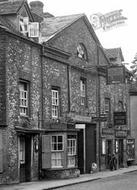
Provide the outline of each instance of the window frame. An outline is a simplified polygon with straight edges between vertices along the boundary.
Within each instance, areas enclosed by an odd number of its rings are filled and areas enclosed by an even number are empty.
[[[21,80],[19,82],[19,102],[20,116],[28,117],[29,113],[29,103],[30,99],[29,97],[30,93],[29,95],[30,92],[29,87],[29,83],[27,81]],[[21,109],[23,109],[24,107],[24,112],[21,111]],[[20,88],[24,88],[23,90]],[[25,89],[26,87],[26,91]]]
[[[20,139],[20,144],[19,157],[20,164],[25,164],[25,137],[21,136]]]
[[[79,43],[77,46],[77,57],[83,60],[88,61],[88,57],[87,50],[84,44],[83,43]]]
[[[60,114],[60,89],[58,87],[54,88],[56,87],[52,87],[51,92],[51,116],[54,120],[55,119],[59,118]],[[53,94],[55,94],[56,92],[57,97],[54,97]]]
[[[106,139],[104,138],[102,138],[102,144],[101,153],[102,155],[106,155]]]
[[[62,155],[64,151],[64,136],[60,134],[58,135],[51,135],[51,168],[63,168],[63,156]],[[57,146],[58,148],[56,149],[53,149],[53,146],[56,142],[57,142],[56,148]],[[57,139],[55,143],[53,143],[53,137],[56,137]],[[62,144],[62,149],[57,149],[59,148],[59,146],[57,145]],[[60,142],[58,141],[60,136],[61,138],[62,136],[62,141]],[[57,163],[55,164],[62,163],[59,165],[55,165],[52,163]],[[53,154],[55,156],[53,159]],[[57,157],[60,155],[60,158]]]
[[[81,76],[80,81],[80,105],[83,106],[87,107],[87,79],[86,78],[82,78]]]
[[[111,110],[110,102],[110,98],[105,98],[105,112],[106,114],[110,114]],[[107,106],[107,110],[106,108]]]
[[[75,167],[76,167],[76,161],[77,151],[77,147],[76,134],[75,137],[71,137],[71,139],[69,134],[67,137],[67,166],[68,168]],[[73,164],[71,164],[71,161],[75,163]],[[69,150],[73,151],[70,153]]]

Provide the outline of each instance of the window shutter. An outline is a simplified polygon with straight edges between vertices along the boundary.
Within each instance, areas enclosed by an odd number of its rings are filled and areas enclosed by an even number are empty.
[[[3,157],[2,144],[2,132],[0,132],[0,173],[4,172],[3,171]]]
[[[29,23],[29,34],[28,32],[29,37],[39,37],[39,23],[37,22],[31,22],[33,23]]]
[[[51,167],[51,137],[48,135],[43,135],[42,138],[42,169],[52,168]]]

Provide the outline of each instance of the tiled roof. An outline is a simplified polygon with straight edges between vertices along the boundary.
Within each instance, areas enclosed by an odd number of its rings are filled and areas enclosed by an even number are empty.
[[[61,16],[57,17],[45,18],[42,24],[42,37],[43,37],[47,40],[49,39],[61,31],[65,28],[70,25],[77,20],[83,16],[85,15],[83,14],[75,14],[77,15]]]
[[[45,12],[44,15],[45,18],[50,18],[55,16],[48,12]]]
[[[10,31],[13,31],[14,29],[13,23],[11,26],[11,23],[7,20],[8,19],[3,16],[0,16],[0,26]]]
[[[0,2],[0,15],[14,14],[17,13],[20,8],[22,4],[25,0],[20,0],[18,1],[8,1]]]
[[[55,17],[53,15],[47,12],[43,13],[43,16],[38,15],[38,14],[31,11],[31,13],[33,17],[35,22],[37,22],[41,23],[43,20],[43,18],[48,18]]]
[[[29,37],[25,36],[15,29],[14,24],[13,26],[13,22],[12,25],[9,20],[6,18],[4,17],[6,16],[1,16],[0,14],[0,28],[2,28],[7,31],[12,33],[13,34],[17,35],[26,39],[29,39],[27,38]]]
[[[107,53],[108,58],[118,58],[116,57],[121,56],[121,60],[124,61],[124,58],[122,53],[121,48],[113,48],[111,49],[105,49],[106,55]]]
[[[33,12],[31,12],[31,13],[33,17],[35,22],[39,22],[39,23],[43,21],[43,17],[42,17],[37,14]]]

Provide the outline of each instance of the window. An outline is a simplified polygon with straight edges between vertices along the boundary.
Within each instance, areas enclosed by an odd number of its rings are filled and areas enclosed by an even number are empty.
[[[52,89],[52,118],[58,118],[59,116],[59,90]]]
[[[62,152],[64,148],[63,145],[64,141],[63,143],[63,136],[61,135],[55,135],[57,136],[52,136],[51,145],[51,151],[52,149],[51,158],[51,166],[52,168],[59,167],[63,167],[62,160],[63,159],[62,156]]]
[[[67,141],[67,148],[68,152],[67,150],[68,156],[68,167],[75,167],[76,165],[76,136],[73,135],[69,135]]]
[[[80,82],[80,89],[81,101],[81,105],[86,105],[86,79],[81,79]]]
[[[118,103],[118,109],[119,111],[123,111],[124,110],[123,107],[123,103],[124,102],[120,101]]]
[[[106,140],[104,139],[102,139],[102,153],[103,155],[106,154]]]
[[[108,114],[110,113],[110,99],[109,98],[105,98],[105,113]]]
[[[20,137],[20,150],[19,155],[20,163],[23,164],[25,163],[25,138],[24,137]]]
[[[61,134],[57,133],[59,134],[54,134],[42,135],[42,169],[53,169],[66,168],[75,167],[76,165],[77,152],[76,139],[76,134],[70,134],[68,135],[60,133]]]
[[[118,148],[119,150],[118,144],[118,140],[115,140],[115,153],[118,153]]]
[[[81,42],[77,47],[77,56],[81,59],[83,59],[87,61],[88,57],[87,59],[87,51],[85,47]]]
[[[29,37],[33,37],[33,38],[35,37],[39,37],[39,23],[37,22],[31,22],[33,23],[29,23],[29,32],[28,30],[29,34],[28,32]]]
[[[20,82],[19,86],[20,96],[20,115],[26,116],[27,114],[28,116],[28,83],[24,82]]]
[[[24,34],[25,35],[29,34],[28,33],[29,17],[28,19],[28,17],[24,17],[20,16],[19,24],[20,30],[20,32]]]
[[[63,149],[63,136],[52,136],[52,151],[62,151]]]

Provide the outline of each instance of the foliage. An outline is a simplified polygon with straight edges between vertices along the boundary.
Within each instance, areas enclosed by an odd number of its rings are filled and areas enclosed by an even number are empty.
[[[130,67],[133,77],[133,79],[137,81],[137,53],[136,53],[134,58],[132,62],[131,61],[131,66]]]

